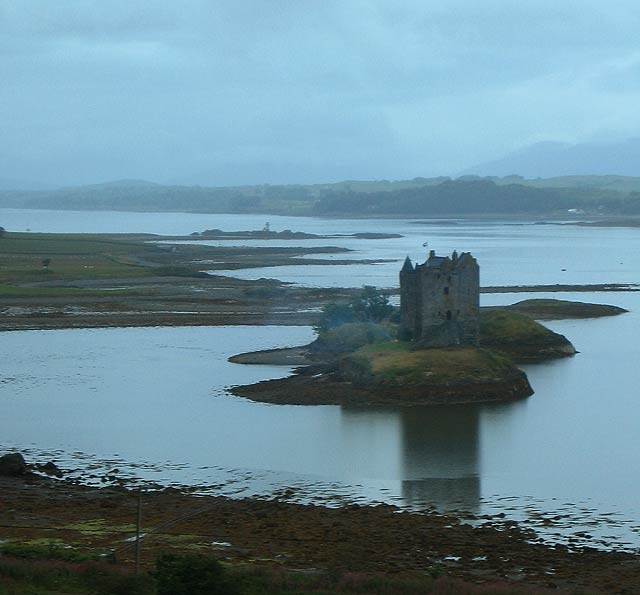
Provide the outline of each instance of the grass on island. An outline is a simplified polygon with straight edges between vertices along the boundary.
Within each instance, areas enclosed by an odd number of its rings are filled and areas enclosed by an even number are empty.
[[[545,340],[554,335],[554,333],[528,316],[502,308],[481,309],[480,322],[480,336],[481,344],[488,345],[510,344],[519,342],[534,343],[540,340]]]
[[[566,357],[574,354],[575,350],[567,338],[547,328],[528,315],[512,311],[508,308],[493,308],[481,311],[480,322],[480,343],[482,347],[498,351],[506,354],[518,361],[537,361],[547,359],[551,357]]]
[[[458,348],[412,350],[412,343],[396,341],[374,344],[363,347],[345,358],[356,374],[368,375],[373,382],[390,383],[401,382],[406,385],[434,382],[460,381],[494,377],[513,367],[509,358],[487,350],[470,347]]]

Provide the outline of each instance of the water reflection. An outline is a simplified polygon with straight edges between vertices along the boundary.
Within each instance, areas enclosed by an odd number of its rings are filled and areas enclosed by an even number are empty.
[[[340,410],[342,464],[347,467],[346,471],[352,476],[373,479],[396,479],[402,476],[402,464],[401,419],[398,408],[381,408],[342,406]]]
[[[472,405],[450,407],[418,407],[402,409],[400,413],[402,436],[403,468],[402,497],[408,505],[433,505],[442,510],[462,509],[477,513],[480,503],[479,434],[479,407]]]
[[[380,477],[391,470],[395,476],[401,478],[402,498],[407,505],[418,506],[434,506],[441,510],[464,510],[478,512],[480,502],[479,425],[480,409],[476,406],[461,406],[447,407],[371,408],[341,407],[345,453],[350,463],[359,476]]]

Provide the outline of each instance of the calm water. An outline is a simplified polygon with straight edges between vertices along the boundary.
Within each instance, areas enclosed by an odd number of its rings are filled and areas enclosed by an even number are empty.
[[[3,334],[0,344],[0,402],[7,413],[0,418],[1,447],[51,452],[69,464],[104,468],[104,460],[126,472],[164,482],[214,484],[227,493],[255,493],[293,485],[303,494],[347,495],[407,504],[484,513],[505,510],[511,518],[525,519],[538,529],[546,514],[563,514],[560,529],[569,533],[585,527],[594,537],[610,544],[639,546],[640,512],[639,398],[640,374],[638,341],[640,294],[636,293],[553,294],[562,298],[618,304],[632,311],[614,318],[550,322],[549,327],[568,336],[580,352],[575,358],[525,368],[536,395],[513,404],[426,408],[393,408],[375,409],[275,406],[254,403],[227,395],[226,386],[286,375],[287,368],[230,365],[225,358],[241,351],[304,343],[312,337],[311,329],[294,327],[157,328],[11,332]],[[408,222],[287,220],[270,217],[272,227],[329,233],[375,230],[405,232],[403,240],[344,242],[358,245],[363,258],[404,257],[406,247],[419,254],[422,237],[439,250],[471,250],[480,260],[483,284],[639,282],[640,231],[501,224],[464,224],[421,227]],[[0,212],[5,228],[45,231],[147,231],[159,233],[184,233],[212,227],[227,229],[255,228],[264,224],[264,217],[110,213],[100,218],[82,213]],[[398,266],[355,266],[348,277],[342,277],[343,267],[316,267],[319,283],[355,284],[354,275],[383,280],[378,285],[394,285]],[[484,304],[507,303],[533,295],[482,295]],[[281,279],[280,267],[271,271]]]
[[[403,238],[380,240],[333,239],[269,243],[269,245],[288,245],[339,246],[355,250],[352,255],[325,255],[328,261],[347,258],[392,259],[391,263],[365,266],[288,266],[232,271],[227,274],[248,278],[271,277],[305,285],[358,287],[368,284],[384,287],[397,286],[398,263],[408,255],[413,259],[422,262],[428,249],[434,249],[439,253],[470,251],[480,260],[482,285],[548,284],[563,283],[634,283],[639,281],[640,233],[637,229],[614,229],[508,223],[481,223],[460,221],[452,223],[422,225],[408,220],[364,220],[301,218],[258,215],[218,215],[175,213],[128,213],[108,212],[94,213],[0,209],[1,225],[10,231],[59,232],[138,232],[180,235],[217,227],[225,231],[261,229],[267,219],[274,231],[290,230],[321,234],[348,234],[358,232],[383,232],[404,234]],[[222,245],[266,245],[257,241],[227,242],[207,242]]]

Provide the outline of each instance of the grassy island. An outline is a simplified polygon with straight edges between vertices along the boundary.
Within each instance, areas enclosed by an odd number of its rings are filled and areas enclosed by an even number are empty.
[[[340,359],[340,375],[355,386],[373,391],[381,395],[383,401],[391,400],[404,404],[431,404],[507,400],[528,396],[533,392],[524,373],[515,367],[509,358],[490,350],[471,347],[436,349],[412,349],[411,343],[398,341],[366,346]]]
[[[413,350],[411,343],[395,341],[366,345],[352,352],[329,358],[325,351],[321,357],[310,355],[316,360],[313,364],[299,369],[297,374],[283,379],[266,381],[231,389],[234,394],[258,401],[283,404],[418,405],[451,404],[511,400],[528,396],[533,393],[525,374],[515,366],[508,357],[493,351],[474,347]]]
[[[350,322],[320,331],[317,340],[305,347],[234,356],[231,361],[242,363],[262,363],[304,365],[292,377],[232,388],[234,394],[258,401],[285,404],[318,404],[399,405],[454,404],[474,402],[506,401],[529,396],[533,391],[524,372],[517,368],[516,363],[538,361],[571,356],[577,352],[564,336],[550,330],[529,316],[506,307],[481,309],[480,324],[480,346],[418,349],[412,342],[393,339],[397,334],[397,327],[387,319],[382,325],[369,322]]]

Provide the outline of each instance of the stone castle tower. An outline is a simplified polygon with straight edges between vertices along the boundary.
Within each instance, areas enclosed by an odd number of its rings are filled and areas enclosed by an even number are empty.
[[[459,345],[477,345],[479,335],[479,267],[475,258],[469,253],[458,254],[454,251],[451,256],[440,257],[432,249],[425,263],[414,266],[407,256],[400,273],[401,313],[401,325],[402,335],[425,347],[443,347]]]

